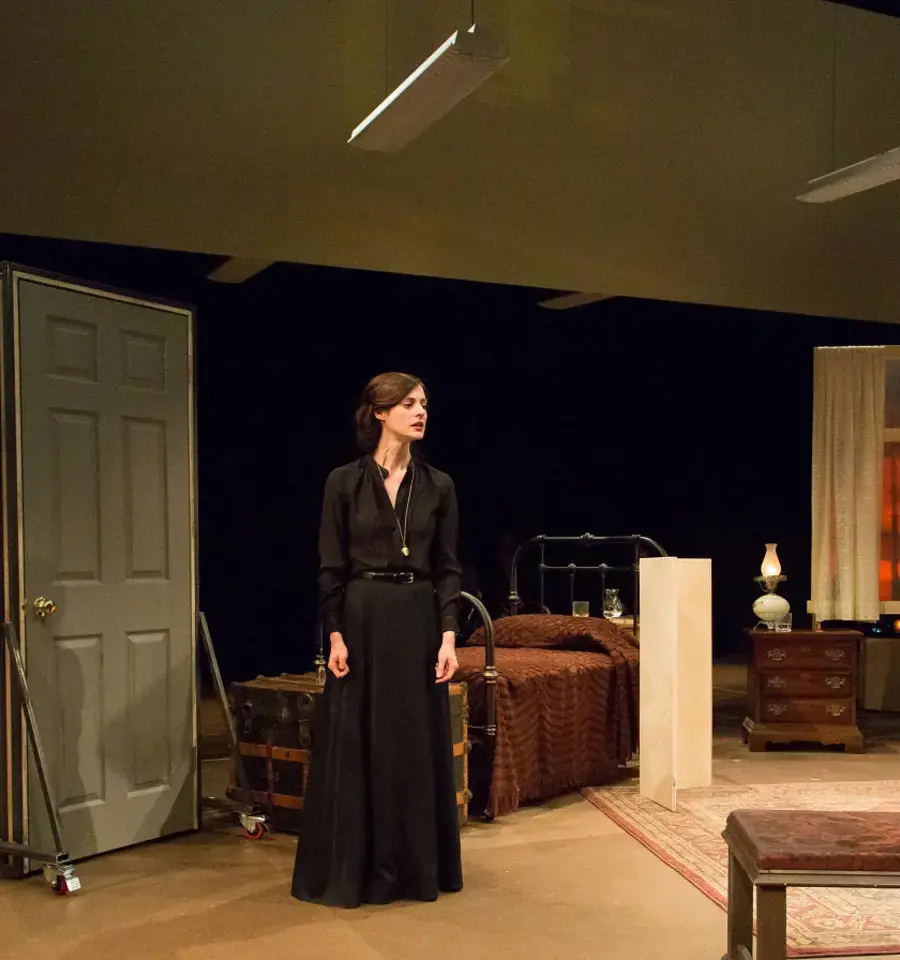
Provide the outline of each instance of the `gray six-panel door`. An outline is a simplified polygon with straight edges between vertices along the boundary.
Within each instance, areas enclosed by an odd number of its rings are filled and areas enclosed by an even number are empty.
[[[194,469],[192,315],[189,311],[44,278],[13,274],[18,369],[20,626],[27,673],[70,854],[78,859],[197,827],[195,646]],[[31,846],[53,848],[33,766],[29,760],[25,782],[24,818]]]

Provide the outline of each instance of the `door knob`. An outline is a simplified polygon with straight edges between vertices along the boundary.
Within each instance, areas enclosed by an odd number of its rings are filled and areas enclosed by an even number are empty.
[[[56,612],[56,604],[51,600],[43,597],[39,597],[34,601],[33,606],[34,612],[37,617],[42,620]]]

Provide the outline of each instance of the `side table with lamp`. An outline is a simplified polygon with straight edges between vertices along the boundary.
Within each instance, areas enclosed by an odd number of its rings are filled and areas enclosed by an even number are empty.
[[[852,630],[793,630],[790,625],[788,601],[776,593],[779,582],[784,582],[775,544],[767,544],[760,577],[755,578],[765,590],[752,607],[761,622],[757,627],[746,631],[752,650],[748,679],[748,713],[743,724],[749,749],[754,752],[765,750],[769,744],[808,742],[844,746],[847,752],[863,752],[863,738],[857,724],[858,651],[862,633]]]

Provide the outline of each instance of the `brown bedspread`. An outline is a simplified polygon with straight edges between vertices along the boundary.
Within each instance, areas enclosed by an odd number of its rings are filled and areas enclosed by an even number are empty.
[[[614,777],[620,765],[631,757],[637,745],[638,717],[639,647],[631,634],[602,619],[547,615],[525,615],[500,619],[494,623],[498,673],[497,698],[497,734],[490,805],[494,817],[514,811],[524,802],[543,800],[579,787],[601,783]],[[480,629],[458,653],[460,668],[455,678],[467,682],[471,724],[481,725],[485,723],[485,701],[483,633]]]

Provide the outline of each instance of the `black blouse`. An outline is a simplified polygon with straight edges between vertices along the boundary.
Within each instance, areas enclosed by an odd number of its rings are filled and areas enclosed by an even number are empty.
[[[418,460],[412,461],[400,486],[394,509],[384,483],[383,473],[372,457],[367,456],[331,472],[326,480],[319,536],[320,568],[320,597],[326,633],[341,631],[343,598],[347,581],[366,571],[408,571],[433,581],[442,631],[457,631],[461,568],[457,560],[458,510],[454,484],[449,476]],[[404,557],[398,520],[406,529],[406,543],[410,553]]]

